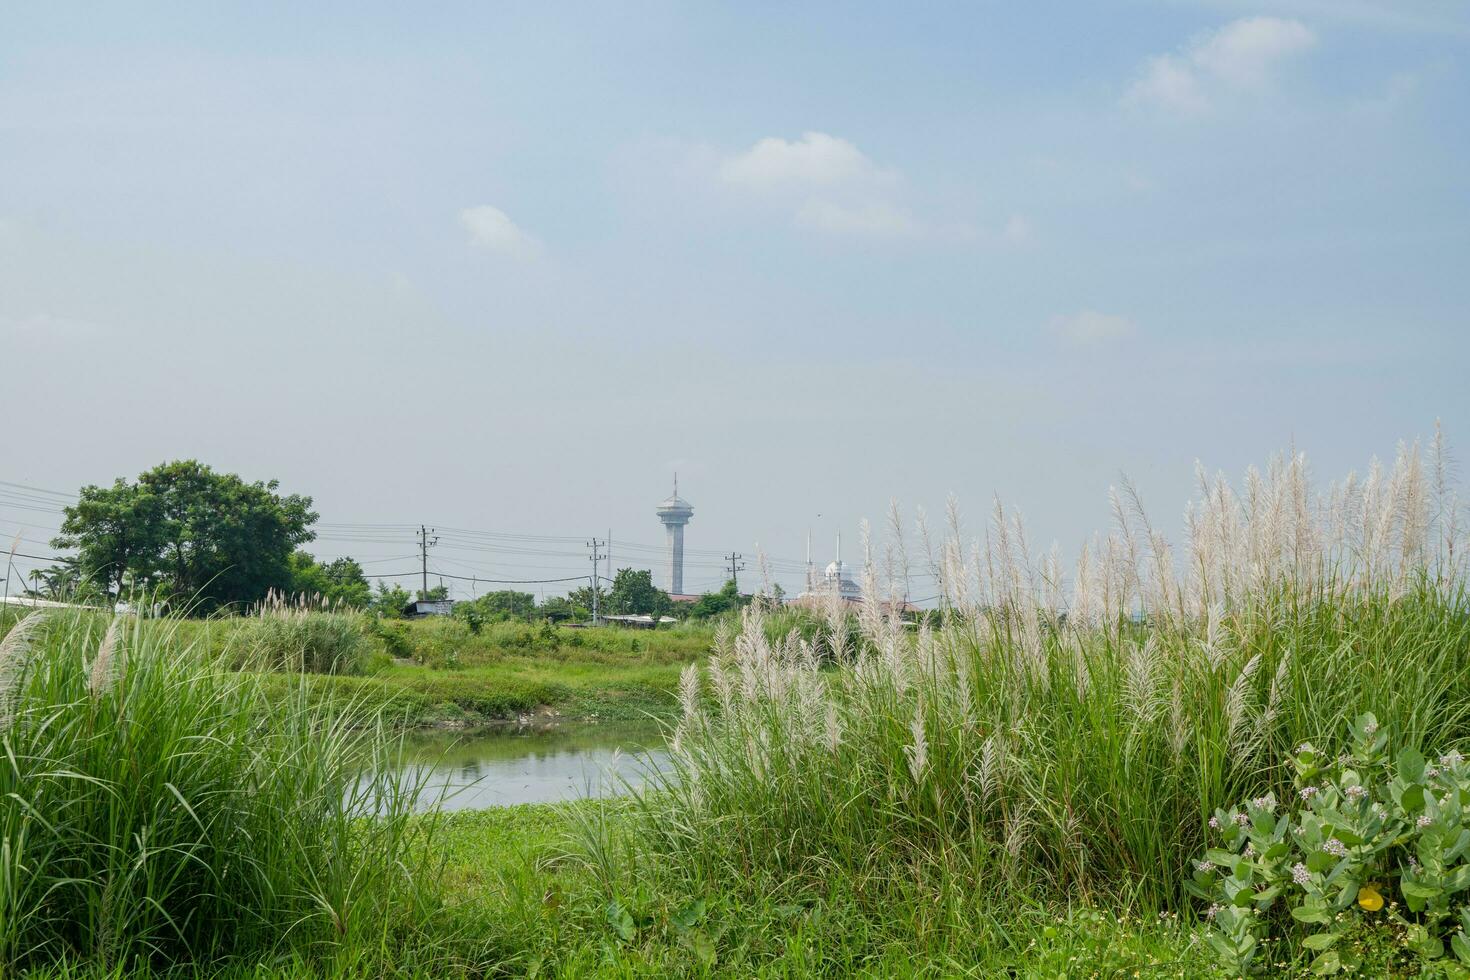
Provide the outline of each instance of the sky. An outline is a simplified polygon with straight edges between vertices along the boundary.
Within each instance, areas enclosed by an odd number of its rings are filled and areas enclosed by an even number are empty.
[[[183,457],[312,496],[323,524],[315,553],[358,556],[370,574],[412,570],[416,524],[442,528],[433,568],[474,578],[539,579],[587,574],[584,541],[612,533],[616,565],[653,563],[663,533],[653,513],[674,479],[693,506],[685,589],[718,588],[721,554],[769,555],[777,582],[798,589],[808,531],[824,564],[840,531],[853,562],[860,520],[925,509],[937,525],[951,494],[978,535],[997,497],[1024,514],[1033,544],[1071,554],[1109,519],[1107,489],[1127,475],[1160,525],[1178,537],[1196,463],[1234,475],[1290,446],[1307,452],[1324,483],[1444,423],[1451,442],[1470,437],[1470,3],[1403,0],[896,4],[406,4],[357,3],[5,4],[0,42],[0,393],[7,425],[0,481],[65,494]],[[61,498],[0,485],[0,536],[46,555]]]

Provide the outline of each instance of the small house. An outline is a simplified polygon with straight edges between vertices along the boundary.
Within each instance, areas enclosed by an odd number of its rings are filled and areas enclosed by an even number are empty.
[[[403,615],[407,618],[420,618],[428,616],[448,616],[452,615],[454,604],[453,600],[444,599],[438,600],[419,600],[411,601],[403,607]]]

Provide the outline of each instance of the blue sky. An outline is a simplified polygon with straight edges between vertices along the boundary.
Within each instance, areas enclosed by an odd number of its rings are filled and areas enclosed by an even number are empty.
[[[1026,513],[1035,539],[1070,551],[1107,520],[1106,487],[1128,472],[1164,527],[1177,528],[1196,459],[1233,473],[1294,442],[1331,479],[1443,421],[1464,439],[1470,294],[1470,4],[1345,2],[887,5],[436,5],[432,11],[400,4],[15,6],[0,37],[0,349],[11,437],[0,479],[66,491],[186,455],[316,496],[324,522],[433,523],[511,533],[659,540],[652,511],[676,467],[696,510],[689,547],[800,558],[809,525],[822,543],[898,500],[938,512],[953,491],[979,531],[995,493]],[[464,566],[507,578],[583,570],[577,558],[484,552],[462,555]],[[0,534],[45,539],[45,514],[0,506]],[[323,537],[323,554],[367,549]],[[718,584],[713,567],[685,576],[696,585]]]

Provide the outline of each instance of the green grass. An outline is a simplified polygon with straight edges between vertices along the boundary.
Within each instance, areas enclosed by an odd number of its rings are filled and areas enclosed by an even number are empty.
[[[618,661],[603,653],[590,662],[574,656],[508,656],[485,665],[448,669],[389,664],[364,677],[315,675],[306,682],[315,699],[342,698],[376,704],[404,725],[473,724],[513,719],[545,708],[569,719],[635,720],[649,717],[670,718],[677,708],[673,693],[682,664],[650,662],[645,655],[631,654]],[[266,679],[273,687],[285,683]]]
[[[364,770],[386,772],[390,743],[367,710],[342,703],[324,712],[299,693],[268,701],[252,675],[225,671],[163,623],[65,609],[32,616],[9,631],[0,649],[0,972],[75,958],[100,968],[254,963],[285,955],[309,963],[382,959],[419,928],[435,905],[433,850],[411,847],[433,824],[411,818],[411,796],[393,780],[360,778]]]
[[[473,922],[506,975],[642,977],[973,976],[1124,976],[1209,976],[1210,966],[1185,926],[1172,919],[1143,920],[1084,908],[1030,906],[1023,910],[983,910],[967,922],[966,943],[915,944],[905,930],[907,911],[893,910],[891,928],[867,913],[852,892],[837,881],[817,897],[792,894],[777,885],[759,895],[695,891],[653,870],[612,890],[603,889],[594,861],[620,861],[637,824],[626,802],[608,801],[552,806],[525,806],[451,815],[441,829],[440,843],[448,857],[445,881],[460,922]],[[612,851],[601,855],[584,848],[588,829],[593,827]],[[609,914],[610,903],[628,916]]]
[[[461,623],[442,619],[376,622],[361,616],[315,612],[303,615],[175,620],[171,626],[182,641],[196,646],[224,665],[329,665],[304,680],[310,696],[317,701],[336,699],[372,705],[407,727],[509,721],[543,709],[570,719],[638,720],[650,717],[671,718],[676,706],[673,696],[682,667],[707,655],[714,633],[708,625],[686,625],[654,632],[607,627],[588,629],[548,628],[518,623],[489,624],[477,635]],[[295,690],[297,683],[288,671],[261,680],[273,692]],[[362,630],[361,644],[343,637],[350,627]],[[394,660],[391,649],[406,655]],[[338,672],[328,667],[351,664]]]

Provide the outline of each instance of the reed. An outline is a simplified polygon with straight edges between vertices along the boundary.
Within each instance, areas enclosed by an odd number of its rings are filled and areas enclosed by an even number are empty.
[[[0,971],[77,961],[101,970],[255,963],[283,954],[312,962],[392,956],[432,911],[436,866],[422,840],[435,826],[412,816],[416,788],[388,776],[393,745],[380,720],[361,706],[336,702],[327,711],[307,699],[303,685],[268,698],[255,675],[221,670],[202,650],[178,637],[177,622],[64,610],[23,620],[4,640],[9,706],[0,734]]]
[[[998,504],[982,541],[963,538],[956,511],[940,541],[920,526],[921,553],[943,586],[938,625],[906,626],[882,603],[866,603],[855,619],[834,605],[826,636],[772,635],[769,612],[752,606],[738,631],[722,633],[707,669],[684,676],[671,767],[635,798],[640,815],[627,862],[596,865],[609,894],[625,893],[655,869],[694,892],[757,897],[774,889],[815,903],[839,881],[897,942],[963,946],[973,935],[971,924],[1033,903],[1094,903],[1151,914],[1189,911],[1182,884],[1210,813],[1241,798],[1290,790],[1285,755],[1301,741],[1334,746],[1350,718],[1371,710],[1412,746],[1464,746],[1470,739],[1470,632],[1458,508],[1437,441],[1428,463],[1417,445],[1402,447],[1395,463],[1315,493],[1302,455],[1277,460],[1235,490],[1221,477],[1201,478],[1199,497],[1187,511],[1184,545],[1176,552],[1125,486],[1114,495],[1115,527],[1085,548],[1068,583],[1055,554],[1034,554],[1021,521]],[[911,549],[902,543],[868,549],[867,593],[900,596]]]

